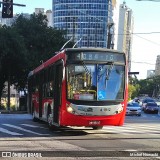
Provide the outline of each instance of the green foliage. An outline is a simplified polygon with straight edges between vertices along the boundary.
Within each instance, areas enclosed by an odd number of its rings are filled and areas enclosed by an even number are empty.
[[[21,72],[22,72],[25,70],[26,58],[25,60],[26,50],[23,42],[23,38],[17,33],[15,29],[14,29],[10,27],[4,26],[0,28],[0,67],[0,76],[1,74],[0,83],[0,96],[1,96],[3,88],[4,88],[4,83],[6,80],[7,82],[9,75],[11,79],[11,83],[14,83],[16,80],[17,82],[17,76],[19,76]]]
[[[153,93],[154,87],[154,83],[153,79],[143,79],[145,80],[140,80],[139,82],[140,88],[140,92],[138,93],[143,94],[147,94],[151,97]]]
[[[7,108],[3,105],[0,105],[0,110],[5,110]]]
[[[65,38],[65,32],[61,30],[57,30],[53,28],[47,26],[47,19],[45,15],[40,14],[36,15],[37,14],[32,14],[30,18],[25,18],[22,13],[15,21],[11,27],[1,26],[0,28],[0,77],[1,75],[0,82],[0,98],[4,87],[4,82],[8,80],[8,75],[10,75],[11,80],[11,84],[16,84],[19,89],[22,90],[26,87],[27,80],[27,76],[30,70],[32,70],[36,67],[39,66],[41,61],[45,61],[54,55],[53,54],[61,48],[67,40]]]
[[[140,94],[147,94],[152,97],[152,96],[157,97],[159,96],[160,92],[160,76],[153,76],[155,77],[144,79],[145,80],[140,80],[139,83],[141,87],[140,92]]]
[[[12,27],[16,29],[19,34],[24,38],[25,45],[27,49],[27,57],[28,65],[26,68],[29,70],[27,71],[31,70],[40,65],[40,61],[45,61],[51,57],[52,57],[54,52],[58,51],[65,42],[66,41],[64,38],[64,32],[60,30],[56,30],[50,27],[47,27],[47,20],[45,15],[39,14],[38,15],[32,14],[29,20],[21,15],[20,15],[12,26]]]
[[[141,94],[146,94],[151,97],[153,96],[154,97],[158,97],[160,94],[160,76],[153,76],[155,77],[145,79],[139,80],[132,78],[130,79],[129,90],[129,98],[133,98],[139,96]]]
[[[129,82],[130,82],[128,86],[128,98],[129,100],[134,98],[138,96],[140,91],[140,85],[137,83],[139,82],[137,78],[135,77],[136,78],[130,77],[129,78]]]
[[[137,93],[136,88],[136,87],[130,84],[128,86],[128,99],[130,100],[134,98]]]

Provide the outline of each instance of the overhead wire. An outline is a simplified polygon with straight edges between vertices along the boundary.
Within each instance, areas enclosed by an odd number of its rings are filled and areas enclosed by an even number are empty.
[[[129,62],[142,64],[153,65],[157,65],[155,63],[143,62],[139,62],[141,61],[137,62],[139,61],[131,61]]]
[[[160,32],[142,32],[136,33],[132,32],[134,33],[124,34],[116,34],[119,35],[133,35],[138,37],[151,43],[156,45],[160,46],[160,44],[150,40],[141,36],[138,35],[141,34],[160,34]],[[58,0],[57,0],[58,4],[64,5],[71,9],[77,9],[73,7],[72,7],[69,5],[62,3]],[[140,64],[144,63],[142,64],[156,65],[151,63],[146,62],[142,62],[130,61],[133,63],[142,63]],[[91,16],[90,14],[86,14],[85,11],[78,11],[81,13],[85,15],[86,15],[91,18],[95,18],[95,17]],[[96,19],[97,20],[101,21],[101,22],[105,20],[101,19],[100,19],[96,17]],[[120,27],[120,29],[124,31],[124,29],[121,29]],[[115,33],[114,35],[116,35]]]

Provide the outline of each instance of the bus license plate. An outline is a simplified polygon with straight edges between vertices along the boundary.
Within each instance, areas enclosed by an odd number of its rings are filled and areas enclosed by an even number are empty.
[[[89,125],[99,125],[100,123],[100,121],[89,121]]]

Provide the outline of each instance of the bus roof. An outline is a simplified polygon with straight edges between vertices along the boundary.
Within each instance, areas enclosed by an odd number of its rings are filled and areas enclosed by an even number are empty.
[[[93,47],[89,48],[66,48],[63,50],[67,52],[68,50],[68,52],[71,51],[69,52],[74,51],[101,51],[99,52],[103,51],[101,52],[108,51],[118,53],[120,53],[125,54],[125,53],[120,51],[111,49],[103,48],[96,48]]]
[[[123,52],[121,52],[116,50],[104,48],[96,48],[92,47],[90,48],[66,48],[61,51],[57,52],[57,54],[52,57],[45,62],[43,63],[39,66],[33,70],[29,72],[28,77],[29,77],[37,73],[41,70],[52,64],[52,63],[57,61],[58,60],[62,58],[64,58],[64,54],[62,53],[69,52],[73,52],[78,51],[76,52],[82,51],[80,52],[87,51],[89,52],[90,51],[94,52],[92,51],[106,52],[106,51],[118,53],[122,54],[126,54]]]
[[[62,51],[58,53],[46,61],[44,62],[39,66],[33,70],[29,72],[28,77],[28,78],[33,75],[37,73],[41,70],[49,66],[53,63],[59,60],[59,59],[64,58],[64,53],[63,55],[64,51]]]

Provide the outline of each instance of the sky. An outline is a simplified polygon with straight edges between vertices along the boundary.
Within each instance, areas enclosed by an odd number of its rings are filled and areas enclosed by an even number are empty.
[[[35,10],[35,8],[45,8],[45,12],[47,10],[52,10],[52,0],[13,0],[14,3],[23,4],[27,6],[25,7],[14,6],[14,14],[19,13],[30,13],[30,14],[34,12]]]
[[[157,55],[160,55],[160,18],[159,20],[160,10],[160,2],[143,1],[129,0],[125,0],[127,6],[131,9],[132,9],[134,18],[134,28],[133,33],[151,33],[149,34],[133,34],[132,55],[131,71],[140,72],[140,74],[136,76],[139,79],[145,79],[147,75],[147,70],[154,70],[156,61]],[[150,34],[153,32],[159,32],[159,33]],[[123,3],[123,0],[120,0],[121,3]]]
[[[144,1],[129,0],[125,0],[127,6],[131,9],[132,9],[134,18],[134,23],[132,51],[132,64],[131,71],[140,73],[137,76],[138,79],[145,79],[147,75],[147,70],[154,70],[156,61],[157,55],[160,55],[160,19],[159,17],[160,13],[160,2]],[[34,12],[34,8],[45,8],[45,10],[53,9],[52,8],[52,0],[14,0],[14,3],[25,4],[26,6],[27,7],[22,7],[14,6],[14,13],[32,13]],[[120,3],[123,3],[124,0],[119,0]],[[159,32],[159,33],[152,33],[154,32]],[[141,33],[139,34],[134,34],[136,33]]]

